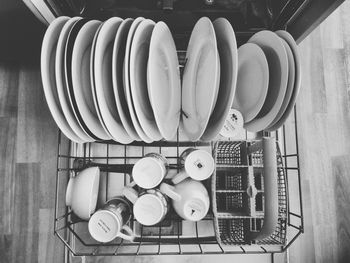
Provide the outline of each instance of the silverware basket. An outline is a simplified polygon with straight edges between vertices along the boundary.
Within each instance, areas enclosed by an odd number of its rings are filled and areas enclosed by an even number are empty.
[[[218,242],[223,245],[258,244],[285,245],[286,241],[287,210],[287,188],[284,169],[280,151],[277,142],[276,149],[271,157],[276,159],[276,170],[272,177],[276,182],[273,186],[264,184],[265,180],[264,176],[268,176],[267,171],[264,171],[264,153],[261,141],[245,141],[220,141],[216,144],[214,152],[216,161],[216,172],[212,178],[213,213],[215,220],[215,228]],[[274,211],[267,220],[273,220],[272,217],[275,217],[275,226],[265,238],[258,237],[264,223],[266,206],[272,206]],[[265,200],[265,191],[273,192],[273,189],[277,193],[274,199]],[[271,143],[275,143],[274,139]]]

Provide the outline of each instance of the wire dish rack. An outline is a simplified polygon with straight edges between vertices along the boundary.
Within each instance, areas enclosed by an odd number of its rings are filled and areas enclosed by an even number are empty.
[[[277,253],[285,251],[303,231],[303,217],[299,164],[296,110],[284,127],[274,133],[252,134],[246,132],[241,139],[228,142],[183,142],[178,139],[172,142],[161,141],[150,144],[135,142],[129,145],[121,145],[114,142],[101,142],[85,144],[78,146],[66,139],[63,135],[59,135],[56,184],[56,198],[54,231],[57,236],[74,256],[112,256],[135,255],[165,255],[198,254]],[[216,185],[228,187],[232,187],[232,193],[239,193],[236,197],[232,196],[230,200],[239,200],[243,205],[236,210],[236,217],[226,222],[217,218],[216,211],[211,207],[206,217],[198,222],[191,222],[183,220],[171,209],[165,219],[157,225],[149,227],[139,225],[133,217],[130,222],[130,227],[134,230],[136,237],[132,243],[118,238],[112,242],[105,244],[93,240],[88,231],[88,222],[80,220],[65,204],[65,193],[68,181],[71,175],[79,171],[82,167],[73,166],[74,160],[78,159],[85,164],[94,163],[101,167],[101,175],[98,204],[99,208],[108,198],[120,194],[122,187],[130,182],[131,178],[127,172],[134,163],[148,153],[153,152],[161,153],[168,159],[171,169],[168,175],[174,174],[181,168],[179,157],[184,150],[190,147],[203,149],[210,152],[215,156],[215,152],[220,153],[217,148],[226,143],[242,147],[241,156],[248,156],[248,161],[257,169],[247,176],[246,167],[242,165],[231,166],[236,170],[234,178],[226,175],[226,179],[216,179]],[[264,219],[264,193],[269,190],[264,188],[263,175],[259,170],[262,166],[259,162],[262,154],[258,152],[250,156],[243,151],[245,145],[253,142],[260,137],[265,136],[275,137],[279,146],[278,155],[278,198],[279,202],[278,225],[273,235],[260,241],[247,239],[247,232],[257,232],[261,229]],[[254,200],[246,197],[244,192],[238,189],[253,182],[257,190]],[[232,162],[231,156],[217,158],[217,168],[216,175],[222,172],[220,162]],[[211,178],[203,182],[209,192],[213,192]],[[119,167],[125,166],[125,171],[114,171],[115,164]],[[219,201],[214,203],[220,205],[225,205]]]

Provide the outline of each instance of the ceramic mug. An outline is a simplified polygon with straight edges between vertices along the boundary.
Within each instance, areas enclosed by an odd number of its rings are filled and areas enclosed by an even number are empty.
[[[133,210],[134,216],[137,221],[143,225],[149,226],[154,225],[162,221],[165,217],[169,209],[168,201],[166,196],[157,189],[148,189],[143,191],[139,194],[136,190],[129,186],[123,189],[123,194],[129,201],[133,203]]]
[[[208,193],[206,189],[202,183],[190,178],[188,178],[177,184],[174,186],[164,183],[160,184],[160,190],[172,199],[173,206],[178,215],[182,217],[183,219],[193,221],[198,221],[204,218],[208,212],[210,206],[210,202]]]
[[[134,240],[134,234],[131,228],[127,224],[130,220],[132,213],[131,205],[125,198],[121,197],[115,197],[106,202],[105,206],[93,214],[89,220],[88,227],[90,234],[96,241],[105,243],[113,240],[118,237],[120,237],[126,240]],[[124,231],[125,233],[121,232]]]
[[[154,188],[160,184],[164,178],[168,171],[169,166],[167,161],[165,157],[157,153],[148,153],[143,158],[136,162],[134,166],[133,165],[132,176],[135,184],[136,184],[142,188],[146,189],[150,189]]]
[[[172,179],[173,184],[177,184],[189,177],[195,180],[201,181],[206,179],[210,177],[213,172],[215,167],[215,163],[213,158],[210,153],[201,149],[187,148],[180,156],[181,165],[183,165],[183,169],[176,175]]]

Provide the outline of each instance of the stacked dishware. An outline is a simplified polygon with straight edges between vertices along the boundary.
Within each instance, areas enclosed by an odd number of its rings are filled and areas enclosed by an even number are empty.
[[[262,130],[273,131],[281,127],[285,122],[294,108],[301,83],[301,77],[300,60],[297,46],[293,38],[288,32],[280,30],[275,32],[264,30],[255,34],[249,39],[247,43],[239,47],[238,52],[238,75],[236,91],[232,107],[240,111],[243,116],[245,129],[252,132],[257,132]]]
[[[60,129],[70,140],[80,143],[95,141],[112,140],[124,144],[128,144],[134,141],[143,141],[147,143],[162,140],[176,140],[176,133],[180,132],[180,140],[207,141],[217,139],[219,134],[226,135],[225,131],[232,117],[231,108],[237,110],[242,114],[245,129],[254,132],[263,130],[272,131],[281,127],[289,115],[294,106],[300,86],[300,61],[296,44],[292,37],[285,31],[270,32],[265,30],[254,34],[248,42],[237,49],[235,34],[230,23],[225,18],[219,18],[212,22],[206,17],[199,19],[192,31],[186,52],[185,65],[181,76],[178,56],[174,40],[168,26],[163,22],[156,22],[141,17],[124,19],[113,17],[104,22],[76,17],[59,17],[50,24],[43,39],[41,58],[41,68],[44,92],[50,111]]]

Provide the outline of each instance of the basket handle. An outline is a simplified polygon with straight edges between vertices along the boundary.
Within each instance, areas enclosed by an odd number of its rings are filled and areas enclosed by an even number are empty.
[[[264,194],[265,198],[264,207],[265,212],[263,225],[261,231],[253,236],[253,239],[260,240],[271,236],[274,232],[278,223],[278,179],[277,168],[276,147],[276,143],[275,138],[268,138],[264,137],[262,141],[263,155],[263,166],[265,191]]]

